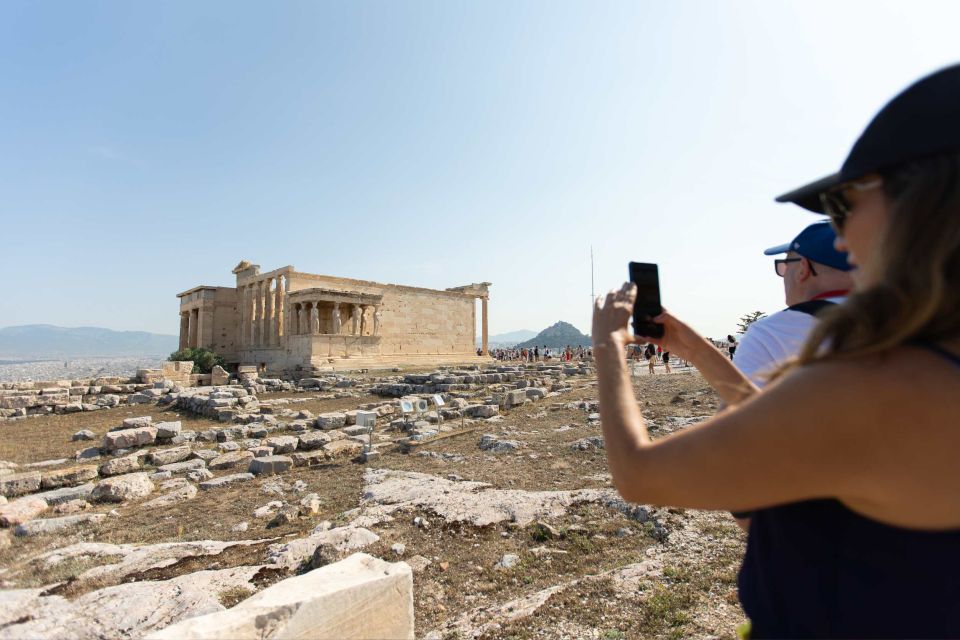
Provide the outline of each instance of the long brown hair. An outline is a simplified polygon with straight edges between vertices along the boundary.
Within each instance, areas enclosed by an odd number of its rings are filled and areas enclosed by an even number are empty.
[[[855,292],[844,303],[824,312],[794,363],[800,365],[880,354],[899,346],[913,342],[937,342],[960,335],[960,153],[933,156],[913,162],[883,174],[884,191],[891,205],[889,219],[880,244],[881,255],[875,266],[879,275],[877,283],[864,290]]]

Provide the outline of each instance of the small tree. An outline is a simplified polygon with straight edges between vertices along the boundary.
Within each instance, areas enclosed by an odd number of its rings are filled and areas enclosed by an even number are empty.
[[[738,333],[743,334],[746,332],[750,325],[764,317],[766,317],[766,313],[759,311],[754,311],[741,317],[738,323],[739,330]]]
[[[224,360],[221,356],[210,350],[202,348],[185,348],[172,353],[167,360],[172,361],[193,361],[195,367],[199,373],[207,374],[211,372],[214,366],[220,365],[224,365]]]

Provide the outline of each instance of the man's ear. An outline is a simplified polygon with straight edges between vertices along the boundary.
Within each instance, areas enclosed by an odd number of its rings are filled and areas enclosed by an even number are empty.
[[[808,258],[801,256],[802,260],[800,264],[801,269],[800,269],[798,278],[800,282],[804,282],[813,276],[812,263]]]

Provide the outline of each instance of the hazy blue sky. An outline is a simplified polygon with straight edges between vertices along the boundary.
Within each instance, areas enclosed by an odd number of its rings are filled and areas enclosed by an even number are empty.
[[[5,0],[0,5],[0,266],[6,282],[0,301],[0,325],[44,323],[177,332],[177,292],[199,284],[231,285],[233,265],[246,258],[269,270],[292,263],[298,270],[438,288],[491,280],[491,333],[542,328],[562,318],[589,332],[590,300],[589,247],[595,246],[597,293],[621,284],[629,259],[660,263],[664,304],[711,336],[729,334],[740,314],[782,308],[782,285],[763,249],[787,241],[816,217],[771,201],[775,195],[837,169],[865,123],[886,100],[919,76],[960,58],[960,3],[950,2],[486,2],[45,2]]]

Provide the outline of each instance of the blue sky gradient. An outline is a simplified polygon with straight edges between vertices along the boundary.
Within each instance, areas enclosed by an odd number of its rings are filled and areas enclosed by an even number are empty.
[[[782,286],[762,249],[788,240],[816,217],[771,201],[775,195],[837,169],[865,123],[886,100],[920,75],[960,59],[960,5],[948,2],[406,2],[7,2],[0,4],[0,266],[9,284],[0,301],[0,325],[47,323],[175,333],[178,329],[176,293],[199,284],[232,285],[231,267],[244,258],[270,269],[291,264],[304,271],[438,288],[491,280],[491,333],[542,328],[562,319],[590,332],[590,245],[595,250],[597,294],[622,283],[628,260],[660,262],[664,304],[710,336],[730,333],[743,312],[782,308]]]

